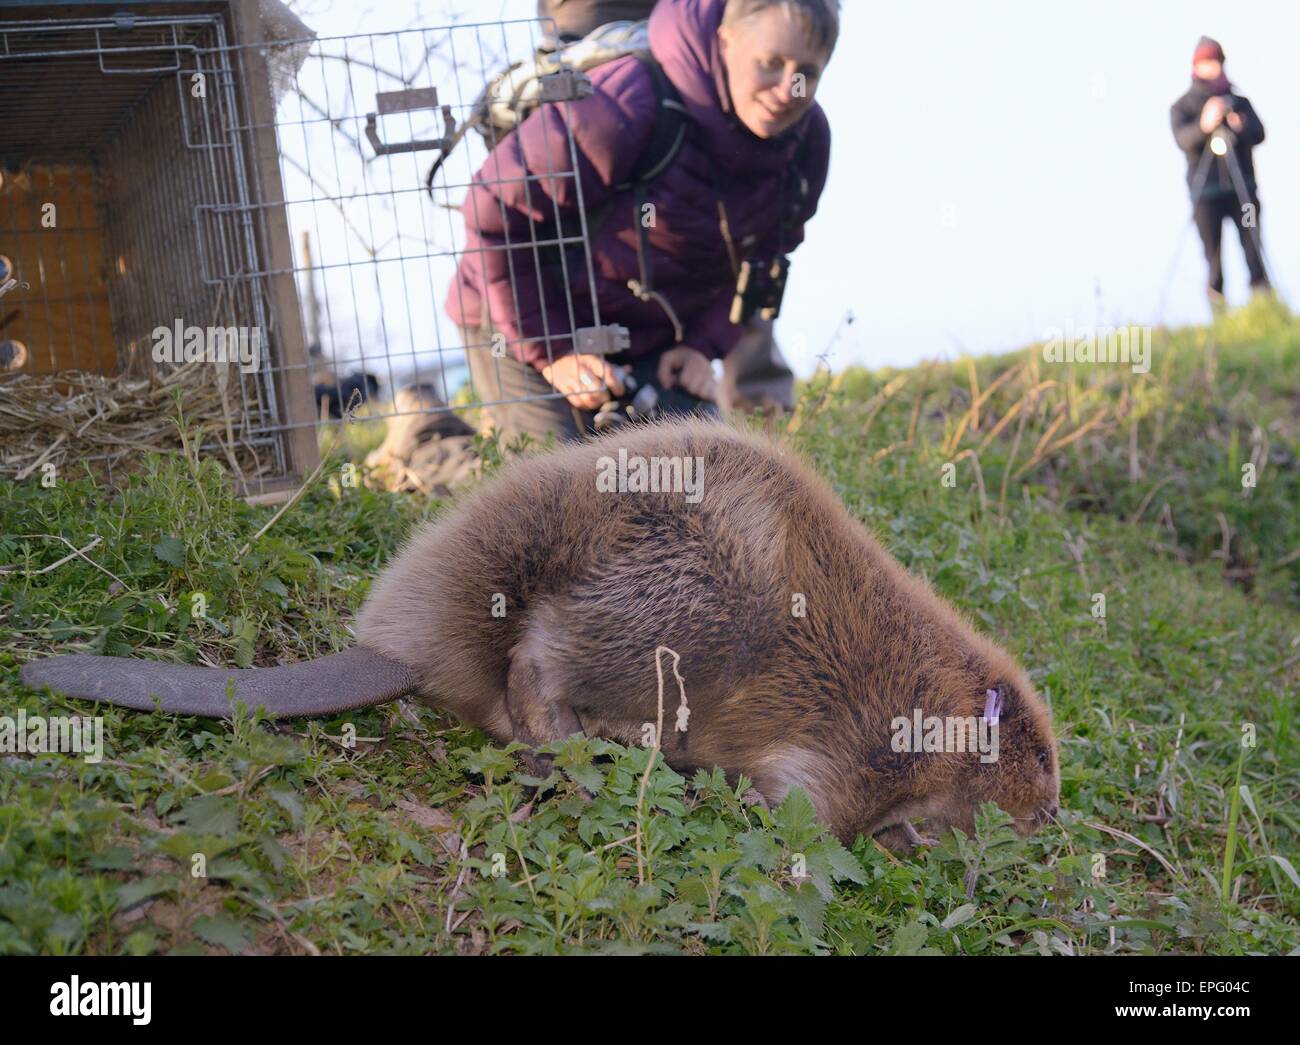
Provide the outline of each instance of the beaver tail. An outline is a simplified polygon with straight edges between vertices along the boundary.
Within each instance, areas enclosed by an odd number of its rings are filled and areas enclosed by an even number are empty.
[[[414,691],[419,683],[414,673],[401,662],[360,647],[340,653],[288,665],[251,669],[221,669],[84,654],[62,655],[26,664],[20,672],[23,683],[34,688],[45,686],[65,696],[118,705],[142,711],[156,710],[215,718],[229,717],[234,702],[241,701],[251,710],[263,705],[273,718],[303,718],[323,716],[385,703]]]

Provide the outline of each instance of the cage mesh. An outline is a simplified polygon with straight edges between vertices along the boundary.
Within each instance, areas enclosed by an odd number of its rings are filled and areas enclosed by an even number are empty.
[[[365,411],[378,419],[437,409],[451,400],[474,402],[465,352],[490,350],[486,343],[465,344],[441,304],[466,246],[460,202],[489,152],[478,134],[465,134],[427,191],[423,182],[437,150],[419,147],[464,126],[489,78],[516,62],[529,61],[547,34],[538,21],[496,22],[324,38],[240,39],[236,6],[218,15],[151,14],[142,4],[130,15],[0,22],[0,251],[16,282],[0,300],[0,339],[23,357],[0,377],[1,475],[29,475],[44,433],[33,432],[33,394],[49,394],[46,419],[62,420],[60,452],[43,455],[62,464],[101,461],[111,470],[137,460],[148,441],[78,443],[82,417],[68,406],[69,391],[85,395],[88,375],[101,378],[86,417],[118,416],[103,401],[137,395],[157,408],[151,434],[170,428],[175,397],[156,393],[172,384],[196,385],[206,451],[220,450],[246,485],[298,478],[313,455],[322,412],[322,389],[344,401],[356,375],[372,375],[380,389]],[[557,252],[566,277],[538,292],[564,295],[568,329],[543,331],[546,344],[600,318],[594,295],[574,307],[567,266],[591,266],[584,221],[562,225],[534,220],[526,242],[504,244],[509,254]],[[261,350],[257,369],[156,358],[157,329],[190,329],[257,332]],[[436,397],[396,396],[406,385],[432,390]],[[21,428],[33,446],[7,438]]]

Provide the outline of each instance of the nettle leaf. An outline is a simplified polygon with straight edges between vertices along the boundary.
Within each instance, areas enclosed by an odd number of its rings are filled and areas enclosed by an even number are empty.
[[[221,766],[211,766],[194,777],[194,782],[205,792],[215,791],[230,786],[237,779]]]
[[[224,881],[239,888],[267,896],[271,890],[260,874],[237,858],[229,857],[208,860],[206,871],[209,879]]]
[[[296,544],[279,538],[263,537],[262,542],[267,554],[261,561],[274,561],[279,575],[288,579],[292,582],[305,582],[312,579],[313,574],[320,565],[318,561]],[[260,561],[253,568],[260,566]]]
[[[710,882],[704,875],[689,875],[677,881],[675,889],[677,898],[680,902],[700,908],[706,908],[710,901]]]
[[[672,902],[662,909],[652,914],[648,920],[650,925],[662,931],[683,930],[688,926],[694,913],[690,904],[682,902]]]
[[[820,936],[823,930],[828,898],[811,882],[805,882],[789,894],[795,917],[803,924],[811,935]]]
[[[929,932],[926,926],[919,922],[914,920],[903,925],[895,932],[889,948],[889,953],[895,955],[910,955],[933,954],[937,951],[925,947]]]
[[[743,864],[747,867],[755,867],[770,870],[778,866],[782,856],[782,848],[778,841],[769,833],[761,831],[750,831],[737,836],[736,842],[741,851]]]
[[[461,758],[465,769],[473,774],[486,777],[490,774],[493,780],[499,781],[507,778],[515,768],[515,761],[512,755],[501,749],[489,745],[477,750],[466,748],[459,749],[454,753]]]
[[[563,775],[557,770],[553,769],[547,777],[537,777],[522,771],[513,773],[510,779],[525,787],[536,789],[535,799],[540,800],[556,789],[557,785],[562,781]]]
[[[572,886],[573,899],[580,905],[600,895],[608,883],[605,873],[602,867],[593,862],[592,866],[581,869],[575,873]]]
[[[247,668],[251,667],[256,645],[258,631],[256,623],[252,620],[241,616],[236,618],[232,627],[232,632],[235,638],[235,656],[236,666],[240,668]]]
[[[830,877],[836,881],[848,880],[860,885],[867,885],[867,876],[859,860],[833,836],[826,836],[809,849],[809,860],[820,869],[824,868]]]
[[[216,916],[201,916],[194,921],[192,928],[195,934],[206,943],[225,948],[232,953],[242,953],[247,947],[253,936],[252,932],[228,916],[218,915]]]
[[[159,560],[179,569],[185,565],[185,545],[178,538],[169,536],[164,538],[152,546],[153,555]]]
[[[584,844],[590,846],[594,845],[597,837],[613,839],[618,836],[613,833],[617,821],[608,815],[608,806],[603,810],[593,810],[581,813],[578,820],[577,829],[578,836]]]
[[[823,829],[817,824],[815,808],[806,793],[801,788],[792,788],[773,815],[773,823],[781,837],[792,850],[803,850],[823,833]]]
[[[760,871],[751,867],[741,866],[735,869],[734,877],[728,878],[727,891],[732,895],[778,903],[785,902],[785,892],[782,887]]]
[[[686,830],[678,816],[663,816],[651,815],[646,826],[646,834],[648,850],[652,855],[665,852],[675,848],[685,840]]]
[[[805,877],[806,881],[800,884],[811,884],[825,900],[829,901],[834,895],[833,885],[830,877],[825,868],[819,860],[809,859],[808,873]]]
[[[302,826],[304,811],[304,804],[301,795],[291,788],[284,786],[277,786],[266,789],[269,795],[289,816],[293,827],[297,829]]]
[[[153,876],[126,883],[118,887],[116,896],[118,909],[125,910],[147,899],[170,892],[176,887],[175,877]]]
[[[109,848],[91,858],[88,864],[94,868],[104,870],[128,870],[134,868],[137,862],[135,852],[125,847],[118,846]]]
[[[724,773],[720,768],[714,767],[712,771],[698,768],[690,783],[690,788],[703,798],[730,792]]]
[[[564,773],[574,782],[593,794],[599,792],[604,785],[605,775],[601,767],[589,764],[584,765],[571,765],[563,767]]]
[[[302,744],[294,738],[271,733],[264,729],[251,729],[241,743],[231,748],[231,754],[241,770],[251,766],[259,768],[274,765],[293,765],[301,763],[307,757]]]
[[[416,839],[405,833],[398,833],[397,837],[404,850],[409,853],[416,862],[423,866],[430,866],[433,862],[433,856],[429,849]]]
[[[237,834],[227,838],[184,830],[178,830],[169,835],[149,840],[150,847],[188,866],[195,854],[203,854],[209,861],[239,846],[245,839]]]
[[[263,833],[258,838],[259,847],[277,873],[281,871],[292,859],[291,854],[271,834]]]
[[[172,822],[186,826],[193,833],[226,837],[238,832],[239,814],[237,803],[230,796],[201,795],[191,800],[171,817]]]
[[[743,854],[737,849],[721,849],[717,850],[701,849],[693,853],[692,865],[705,868],[721,876],[722,872],[729,866],[741,858]]]
[[[705,939],[717,943],[731,943],[733,938],[735,923],[734,919],[727,919],[719,922],[695,922],[688,925],[687,930],[695,933]]]

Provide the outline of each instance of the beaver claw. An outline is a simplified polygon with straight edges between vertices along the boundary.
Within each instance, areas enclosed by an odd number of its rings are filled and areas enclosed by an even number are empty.
[[[873,836],[878,843],[893,853],[904,856],[912,855],[918,847],[938,845],[938,839],[922,836],[908,821],[890,826],[876,832]]]

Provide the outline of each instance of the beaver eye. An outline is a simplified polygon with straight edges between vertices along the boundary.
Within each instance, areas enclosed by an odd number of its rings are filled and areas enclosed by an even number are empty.
[[[1046,768],[1049,761],[1049,753],[1046,748],[1038,750],[1037,759],[1040,766]]]

